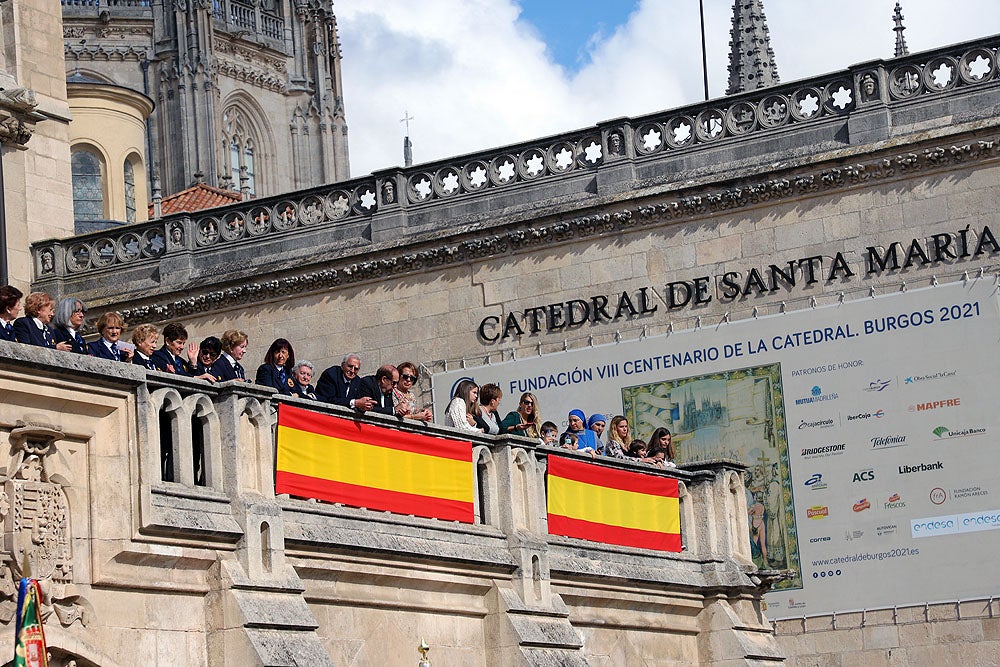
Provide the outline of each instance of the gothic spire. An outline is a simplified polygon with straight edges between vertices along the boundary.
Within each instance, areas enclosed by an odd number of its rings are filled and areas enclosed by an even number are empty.
[[[771,86],[779,82],[778,72],[769,38],[769,33],[763,8],[763,0],[736,0],[734,4],[730,46],[728,95]]]
[[[903,17],[900,3],[896,2],[893,17],[895,26],[893,30],[896,32],[896,40],[894,57],[909,55],[909,53],[903,33],[905,29],[903,25]]]

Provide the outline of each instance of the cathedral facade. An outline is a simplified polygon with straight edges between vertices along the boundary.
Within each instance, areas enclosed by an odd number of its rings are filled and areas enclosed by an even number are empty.
[[[350,175],[336,21],[329,0],[62,0],[64,48],[67,78],[125,88],[150,98],[155,105],[147,124],[145,142],[128,160],[145,163],[135,178],[153,196],[174,194],[197,182],[240,191],[246,198],[264,196],[346,179]],[[106,177],[119,171],[118,158],[105,152],[99,140],[75,136],[71,151],[93,153]],[[105,205],[105,217],[115,218]]]

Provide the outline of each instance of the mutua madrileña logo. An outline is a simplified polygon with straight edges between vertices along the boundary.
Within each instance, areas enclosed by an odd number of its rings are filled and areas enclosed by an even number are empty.
[[[810,391],[810,396],[801,398],[795,399],[795,404],[798,405],[808,404],[825,401],[835,400],[839,398],[838,393],[828,393],[824,394],[820,385],[815,385]]]
[[[932,432],[938,440],[944,439],[982,435],[988,431],[985,427],[969,427],[954,429],[943,425],[935,428]]]
[[[906,440],[907,436],[903,434],[891,434],[893,435],[879,436],[875,436],[870,439],[872,446],[874,450],[906,446]]]

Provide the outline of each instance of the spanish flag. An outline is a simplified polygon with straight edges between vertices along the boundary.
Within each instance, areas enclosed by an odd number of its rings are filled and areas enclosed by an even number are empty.
[[[332,416],[282,404],[278,414],[276,472],[276,492],[377,510],[470,523],[474,522],[472,443],[406,432]]]
[[[552,534],[623,546],[677,552],[681,551],[678,484],[676,479],[615,469],[556,456],[550,454],[548,458],[548,478],[547,490],[548,532]]]

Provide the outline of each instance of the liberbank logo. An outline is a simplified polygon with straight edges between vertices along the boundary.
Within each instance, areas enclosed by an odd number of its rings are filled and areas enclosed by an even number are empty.
[[[879,436],[872,437],[870,440],[873,450],[878,450],[899,447],[906,446],[906,440],[907,436],[902,434],[891,434],[893,435]]]
[[[839,398],[838,393],[828,393],[824,394],[820,385],[815,385],[810,391],[810,396],[802,398],[795,399],[795,405],[802,405],[825,401],[835,400]]]
[[[900,475],[918,472],[923,472],[941,470],[944,468],[942,461],[938,461],[931,463],[922,463],[914,465],[900,465],[898,469]]]
[[[932,432],[938,440],[981,435],[985,434],[988,430],[984,427],[968,427],[956,429],[952,429],[946,426],[937,426]]]

